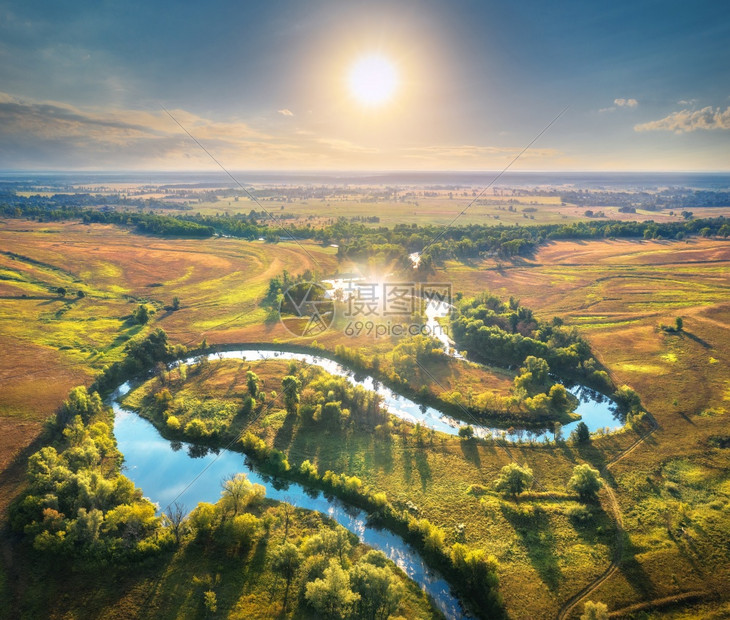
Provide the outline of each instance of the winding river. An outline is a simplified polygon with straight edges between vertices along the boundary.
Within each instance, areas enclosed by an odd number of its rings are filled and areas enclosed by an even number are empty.
[[[162,437],[152,423],[120,405],[118,401],[130,390],[129,384],[124,384],[111,396],[115,417],[114,431],[119,450],[124,454],[124,472],[161,511],[176,500],[189,510],[201,502],[216,502],[220,497],[221,483],[226,477],[245,471],[250,481],[265,486],[267,498],[290,503],[297,507],[321,512],[358,536],[362,542],[381,551],[429,594],[439,610],[449,619],[470,618],[452,592],[447,581],[435,571],[428,567],[419,554],[399,536],[389,531],[368,525],[366,513],[348,506],[339,500],[298,484],[274,479],[258,472],[241,453],[223,449],[217,452],[206,450],[185,442],[170,442]]]
[[[252,481],[263,485],[269,498],[290,503],[295,506],[324,513],[355,534],[365,543],[382,551],[427,592],[447,618],[468,618],[446,581],[437,573],[428,567],[418,553],[397,535],[368,525],[366,515],[334,498],[328,497],[295,483],[283,483],[261,474],[246,461],[241,453],[225,450],[211,453],[192,444],[166,441],[151,423],[118,403],[131,388],[126,382],[111,397],[115,415],[115,433],[120,451],[124,454],[126,474],[155,503],[163,509],[176,499],[190,509],[202,501],[215,502],[220,496],[221,480],[244,470]],[[241,349],[207,355],[210,360],[222,359],[263,360],[269,359],[292,360],[317,365],[334,375],[345,377],[352,383],[379,393],[390,414],[454,436],[464,423],[431,407],[420,405],[382,385],[369,376],[360,376],[339,363],[327,358],[307,353],[258,349]],[[620,427],[609,400],[595,397],[593,392],[580,387],[570,389],[581,401],[578,412],[591,430]],[[517,439],[521,433],[507,434],[503,430],[472,424],[478,435]],[[191,357],[182,363],[192,363],[196,359]],[[564,427],[568,433],[575,422]]]

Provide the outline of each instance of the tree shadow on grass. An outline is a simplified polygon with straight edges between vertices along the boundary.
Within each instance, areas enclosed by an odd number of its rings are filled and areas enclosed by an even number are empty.
[[[468,462],[472,463],[475,467],[480,468],[481,466],[481,460],[478,447],[477,442],[473,440],[462,440],[460,443],[461,450],[464,457]]]
[[[421,481],[421,486],[424,493],[427,489],[428,483],[432,478],[430,465],[429,465],[425,451],[418,449],[416,450],[415,457],[416,468],[419,474]]]
[[[286,451],[291,444],[294,437],[294,431],[296,424],[297,416],[293,414],[287,414],[284,419],[282,426],[278,429],[274,438],[273,444],[275,448],[282,451]]]
[[[639,550],[634,547],[628,535],[624,531],[623,536],[623,555],[619,565],[619,569],[625,579],[638,594],[639,600],[651,600],[657,596],[657,590],[656,586],[635,556]]]
[[[556,553],[556,541],[551,527],[548,513],[539,506],[528,504],[511,504],[504,502],[500,508],[504,517],[511,525],[521,541],[533,567],[538,573],[543,582],[553,591],[559,586],[562,576]]]
[[[394,460],[393,455],[393,449],[392,440],[388,439],[379,439],[376,437],[373,442],[373,468],[382,469],[385,473],[390,473],[393,469]]]
[[[708,349],[712,348],[710,344],[706,341],[692,333],[684,330],[683,329],[682,334],[692,340],[701,345],[703,348]]]

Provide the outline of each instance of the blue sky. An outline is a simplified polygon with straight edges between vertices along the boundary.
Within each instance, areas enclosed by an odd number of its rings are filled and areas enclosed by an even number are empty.
[[[161,109],[165,107],[230,169],[498,169],[505,165],[567,105],[567,112],[514,166],[520,170],[730,170],[730,2],[489,2],[416,0],[397,2],[330,0],[251,2],[216,1],[212,2],[0,2],[0,169],[209,169],[212,163]],[[363,55],[377,53],[393,64],[400,80],[392,98],[377,108],[362,105],[346,85],[349,68]]]

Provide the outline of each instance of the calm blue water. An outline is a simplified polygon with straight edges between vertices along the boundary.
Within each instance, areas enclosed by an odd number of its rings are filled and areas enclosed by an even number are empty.
[[[123,408],[116,400],[130,389],[127,383],[114,394],[112,404],[115,414],[114,434],[125,461],[125,474],[163,511],[176,500],[189,511],[200,502],[216,502],[219,498],[223,479],[243,471],[252,482],[264,485],[268,498],[289,503],[297,507],[321,512],[355,534],[366,544],[381,551],[427,592],[447,618],[468,618],[457,598],[453,595],[447,582],[437,573],[428,567],[417,552],[400,537],[388,531],[369,526],[364,512],[347,506],[335,498],[330,498],[295,483],[274,482],[270,477],[262,475],[244,462],[244,454],[222,449],[217,453],[201,450],[192,444],[166,441],[150,422]]]
[[[510,434],[501,429],[480,424],[475,420],[469,420],[465,413],[466,420],[462,421],[445,414],[434,408],[416,403],[379,383],[370,376],[357,374],[339,363],[323,357],[311,354],[285,351],[253,350],[235,350],[208,355],[209,360],[224,359],[244,359],[254,361],[270,359],[299,361],[320,366],[333,375],[345,377],[351,382],[377,392],[382,398],[388,412],[402,419],[452,435],[458,434],[459,427],[469,423],[474,429],[477,436],[503,437],[510,441],[518,441],[520,432]],[[614,403],[601,395],[581,386],[575,386],[569,390],[580,399],[580,403],[576,411],[592,432],[602,428],[618,430],[623,424],[616,416]],[[565,437],[573,430],[580,420],[564,425],[563,430]],[[539,439],[553,434],[544,431],[540,431],[532,434]],[[184,363],[192,363],[195,358],[190,358]]]

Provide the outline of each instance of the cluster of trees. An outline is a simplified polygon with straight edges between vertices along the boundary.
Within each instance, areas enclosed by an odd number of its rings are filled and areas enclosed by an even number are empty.
[[[289,465],[287,460],[285,470],[279,465],[286,456],[250,432],[245,434],[241,441],[243,451],[263,469],[329,492],[370,513],[370,519],[385,526],[402,535],[423,554],[427,561],[442,571],[464,596],[482,610],[486,617],[502,617],[503,610],[501,597],[497,590],[497,561],[480,550],[469,550],[458,542],[451,547],[447,546],[445,532],[425,519],[417,519],[408,510],[400,511],[389,502],[385,493],[379,492],[363,484],[359,478],[329,471],[320,474],[316,465],[308,460],[303,461],[298,467]]]
[[[27,474],[27,487],[11,507],[11,523],[13,528],[29,537],[36,550],[93,559],[121,559],[153,553],[170,543],[168,532],[162,528],[154,507],[120,471],[122,460],[109,425],[104,421],[108,416],[96,391],[89,394],[83,386],[73,389],[59,411],[57,419],[63,438],[56,446],[46,446],[30,457]]]
[[[134,212],[123,210],[99,210],[82,205],[85,201],[69,200],[61,195],[41,200],[18,196],[13,191],[0,194],[0,213],[7,217],[36,218],[43,221],[78,219],[88,223],[95,222],[134,226],[142,233],[166,236],[209,237],[217,233],[251,240],[263,238],[270,242],[293,238],[310,239],[326,245],[337,243],[339,258],[378,263],[388,262],[404,268],[410,267],[409,253],[424,251],[418,269],[427,273],[434,264],[448,258],[464,259],[486,255],[505,257],[530,254],[541,244],[550,239],[629,238],[653,238],[674,239],[696,234],[730,236],[730,224],[723,217],[664,223],[597,221],[561,224],[519,226],[495,226],[473,225],[445,228],[437,226],[397,225],[392,228],[383,227],[371,228],[362,223],[340,218],[327,226],[315,228],[310,225],[285,227],[269,218],[263,223],[258,223],[259,214],[245,214],[206,216],[199,214],[163,216],[150,212]],[[704,205],[707,199],[697,199]]]
[[[530,466],[511,463],[502,468],[499,475],[494,484],[495,490],[515,499],[521,494],[529,490],[533,486],[534,476]],[[596,500],[597,494],[603,484],[599,472],[588,464],[574,466],[573,473],[567,484],[567,490],[576,493],[583,502],[591,502]]]
[[[159,362],[169,362],[184,355],[186,351],[186,347],[182,345],[170,345],[166,333],[163,329],[158,328],[143,337],[132,339],[125,346],[125,355],[123,360],[105,367],[101,375],[97,378],[92,386],[92,390],[102,392],[112,389],[123,382],[151,369]]]
[[[544,359],[528,355],[520,369],[520,373],[514,378],[514,389],[515,395],[521,402],[525,411],[532,415],[548,417],[559,417],[574,410],[578,403],[577,398],[570,393],[562,384],[554,382],[551,377],[549,365]]]
[[[300,539],[289,540],[287,536],[291,507],[283,503],[281,509],[285,523],[285,539],[270,551],[269,568],[285,582],[283,605],[286,611],[293,584],[298,591],[300,599],[313,610],[330,618],[358,617],[375,619],[386,618],[400,609],[405,590],[402,583],[389,567],[386,557],[378,551],[369,551],[354,564],[350,558],[355,537],[342,527],[337,526]],[[224,481],[220,499],[214,504],[206,502],[200,503],[187,517],[180,506],[169,507],[165,520],[178,543],[187,538],[207,546],[214,545],[223,548],[229,553],[246,554],[271,525],[269,514],[261,518],[255,514],[265,498],[265,487],[250,482],[244,474],[237,474]],[[205,593],[208,599],[214,600],[215,594],[212,590]]]
[[[519,301],[513,299],[507,304],[497,297],[488,293],[483,293],[473,298],[459,300],[451,317],[452,336],[459,346],[478,359],[501,366],[523,364],[528,357],[538,358],[544,361],[554,373],[571,378],[575,378],[601,391],[614,389],[610,378],[593,357],[589,346],[575,328],[564,326],[561,319],[555,317],[551,323],[537,321],[530,310],[519,305]]]
[[[585,206],[616,206],[655,211],[669,209],[700,208],[707,207],[725,207],[730,205],[730,192],[722,191],[695,190],[680,188],[672,188],[653,193],[647,192],[572,191],[561,194],[561,202]]]
[[[204,238],[213,236],[216,232],[214,228],[196,221],[194,217],[165,216],[147,212],[135,212],[124,210],[103,210],[61,202],[61,204],[51,198],[46,204],[41,204],[15,196],[12,200],[0,200],[0,213],[5,217],[11,217],[35,219],[39,221],[53,221],[80,220],[85,223],[102,223],[133,227],[141,233],[165,236]]]

